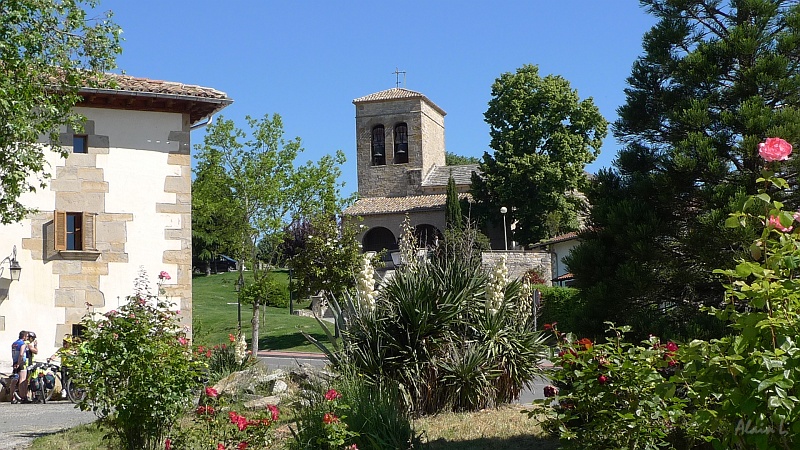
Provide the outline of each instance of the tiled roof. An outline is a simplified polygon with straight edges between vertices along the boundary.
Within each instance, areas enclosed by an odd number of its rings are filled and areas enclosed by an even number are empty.
[[[421,93],[403,88],[393,88],[378,92],[365,96],[354,99],[353,103],[377,102],[401,99],[410,99],[417,98],[425,100],[427,102],[435,109],[443,115],[446,115],[446,112]]]
[[[533,245],[532,247],[535,248],[557,243],[563,242],[579,238],[577,232],[569,232],[571,233],[562,234],[554,237],[545,241],[543,241]]]
[[[471,176],[473,172],[479,173],[478,164],[467,164],[465,165],[441,166],[434,166],[422,182],[422,187],[442,186],[446,186],[449,180],[451,173],[457,185],[467,185],[471,184]]]
[[[424,195],[401,197],[371,197],[359,199],[351,206],[345,209],[344,214],[356,216],[363,215],[386,214],[410,212],[430,210],[444,210],[446,199],[446,194],[433,194],[431,195]],[[468,198],[469,194],[459,194],[459,198]]]
[[[571,273],[566,273],[564,274],[559,276],[553,279],[552,280],[552,281],[557,282],[566,281],[574,279],[574,275]]]
[[[110,73],[103,74],[112,83],[99,82],[100,87],[118,91],[139,92],[143,93],[160,94],[210,99],[226,100],[230,100],[226,93],[212,88],[174,82],[150,79]]]
[[[135,77],[124,75],[107,73],[102,75],[95,85],[85,87],[79,90],[82,100],[77,105],[81,106],[114,109],[128,109],[132,110],[188,113],[191,125],[213,115],[233,102],[224,92],[211,88],[194,85]]]

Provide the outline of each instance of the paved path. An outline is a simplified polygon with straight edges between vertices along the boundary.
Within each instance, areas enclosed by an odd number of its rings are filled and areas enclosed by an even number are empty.
[[[45,404],[12,404],[8,402],[0,402],[0,450],[11,450],[26,449],[35,438],[50,434],[82,424],[93,422],[96,418],[94,413],[77,410],[74,404],[68,401],[52,401]]]
[[[288,368],[295,367],[301,363],[307,363],[317,367],[323,367],[327,362],[325,355],[316,353],[285,352],[273,351],[262,351],[257,352],[259,359],[266,363],[270,369],[279,368]],[[531,388],[522,391],[517,403],[524,405],[530,405],[534,399],[543,399],[543,387],[549,384],[549,380],[542,377],[537,377],[533,382]],[[553,364],[546,360],[542,365],[546,368],[551,368]]]

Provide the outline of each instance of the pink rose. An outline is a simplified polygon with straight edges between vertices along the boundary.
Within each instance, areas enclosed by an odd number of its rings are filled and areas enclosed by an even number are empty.
[[[783,161],[788,159],[792,151],[792,145],[786,141],[780,138],[767,138],[764,142],[759,144],[759,155],[766,161]]]
[[[206,396],[213,398],[215,398],[219,395],[217,390],[212,387],[206,387],[205,392]]]
[[[788,232],[792,231],[793,227],[792,226],[786,227],[783,226],[780,222],[779,218],[776,216],[770,216],[768,224],[769,227],[774,228],[783,232]]]
[[[179,343],[184,346],[188,344],[189,341],[184,337],[180,336],[182,337],[178,337]]]
[[[158,277],[161,280],[170,280],[171,278],[169,274],[165,271],[161,271]]]

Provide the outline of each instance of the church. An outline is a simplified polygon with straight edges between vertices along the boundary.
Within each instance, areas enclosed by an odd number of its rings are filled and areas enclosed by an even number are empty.
[[[345,216],[360,217],[362,228],[359,238],[364,252],[387,250],[385,261],[388,268],[393,268],[391,254],[397,250],[403,222],[407,213],[420,247],[435,245],[445,229],[446,188],[450,177],[454,179],[460,198],[467,198],[473,173],[480,173],[477,164],[447,166],[445,159],[445,111],[423,94],[408,89],[396,87],[354,99],[356,111],[356,154],[358,189],[358,200],[344,211]],[[484,264],[489,265],[502,255],[506,255],[511,276],[519,276],[529,269],[537,269],[547,280],[552,277],[550,253],[542,250],[530,251],[515,248],[514,243],[505,240],[511,229],[503,230],[503,222],[483,231],[489,238],[492,250],[483,254]],[[499,215],[501,205],[497,205]]]

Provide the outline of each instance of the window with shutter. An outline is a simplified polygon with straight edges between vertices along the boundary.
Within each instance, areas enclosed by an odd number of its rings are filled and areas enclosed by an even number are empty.
[[[54,218],[54,243],[56,251],[67,250],[66,241],[66,212],[62,211],[55,211]]]
[[[75,212],[55,211],[54,222],[54,244],[56,251],[96,251],[95,231],[96,227],[96,214],[92,213]]]

